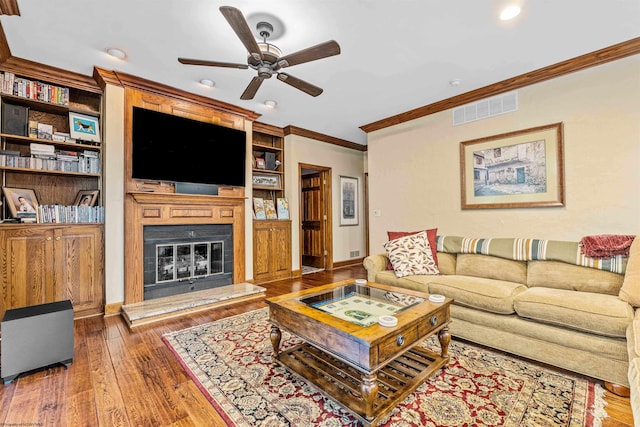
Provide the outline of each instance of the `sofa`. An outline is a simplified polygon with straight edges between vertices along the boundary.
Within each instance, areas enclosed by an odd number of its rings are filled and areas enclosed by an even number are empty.
[[[450,332],[453,336],[602,380],[609,390],[622,394],[630,391],[636,424],[640,426],[640,310],[634,311],[640,304],[640,239],[635,239],[628,256],[617,255],[608,259],[590,258],[581,254],[580,243],[535,239],[487,238],[483,239],[454,236],[434,236],[435,250],[431,249],[436,260],[437,274],[411,274],[411,257],[404,261],[409,271],[396,262],[401,274],[389,268],[389,252],[366,257],[363,263],[370,281],[452,297]]]

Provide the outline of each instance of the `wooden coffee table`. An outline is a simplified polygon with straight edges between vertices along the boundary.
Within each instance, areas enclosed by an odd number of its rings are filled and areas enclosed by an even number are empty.
[[[453,300],[447,298],[443,303],[431,303],[425,293],[369,282],[362,286],[351,279],[267,299],[272,325],[270,336],[277,361],[316,386],[332,399],[350,411],[367,426],[375,424],[424,381],[449,362],[448,349],[450,341],[448,326],[450,320],[449,307]],[[301,338],[304,343],[280,353],[281,328]],[[439,354],[417,345],[433,334],[438,335],[441,350]],[[377,324],[377,315],[392,314],[399,320],[397,326],[387,327]]]

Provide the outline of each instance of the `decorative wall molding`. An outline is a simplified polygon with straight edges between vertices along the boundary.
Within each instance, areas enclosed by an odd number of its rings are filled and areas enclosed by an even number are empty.
[[[360,151],[367,151],[367,146],[365,145],[358,144],[342,139],[330,136],[317,132],[294,126],[290,125],[284,128],[284,135],[296,135],[305,137],[323,142],[332,144]]]
[[[371,123],[359,127],[365,132],[368,133],[453,108],[506,92],[521,88],[592,67],[640,53],[640,37],[593,52],[564,61],[490,85],[446,99]]]

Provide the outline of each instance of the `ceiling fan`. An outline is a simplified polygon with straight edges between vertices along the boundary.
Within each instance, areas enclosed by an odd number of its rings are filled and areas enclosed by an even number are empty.
[[[279,48],[267,42],[268,38],[273,34],[273,26],[267,22],[259,22],[256,26],[257,31],[263,39],[262,43],[257,42],[253,35],[251,30],[241,11],[231,6],[221,6],[220,11],[248,51],[247,64],[232,63],[184,58],[177,58],[180,63],[190,65],[197,65],[244,69],[252,68],[257,71],[257,75],[251,81],[241,96],[242,101],[253,99],[264,80],[275,74],[279,80],[314,97],[322,93],[323,89],[289,74],[279,71],[284,68],[340,54],[340,47],[338,43],[332,40],[283,56]]]

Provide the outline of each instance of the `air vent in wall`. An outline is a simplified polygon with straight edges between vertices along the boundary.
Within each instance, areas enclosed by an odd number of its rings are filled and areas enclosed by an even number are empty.
[[[517,111],[518,107],[518,98],[517,91],[515,91],[482,100],[453,109],[453,125],[455,126],[474,121],[483,119],[510,112]]]

